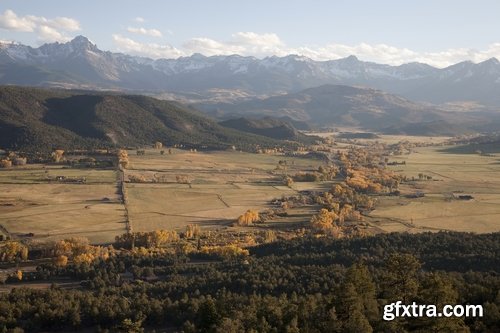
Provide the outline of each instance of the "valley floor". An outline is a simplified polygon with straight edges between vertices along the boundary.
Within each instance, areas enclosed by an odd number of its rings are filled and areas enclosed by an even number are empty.
[[[234,151],[200,152],[172,149],[170,154],[160,154],[160,150],[148,149],[143,156],[129,150],[130,166],[124,172],[102,169],[73,169],[55,165],[32,165],[0,170],[0,232],[14,237],[41,240],[61,239],[76,236],[86,237],[93,243],[110,243],[129,228],[133,231],[148,231],[162,229],[183,232],[189,224],[198,224],[205,230],[240,232],[252,232],[259,229],[234,226],[235,219],[249,209],[263,211],[274,207],[271,200],[296,195],[301,191],[325,191],[331,188],[332,182],[296,182],[289,186],[283,184],[283,176],[316,170],[323,162],[317,159],[265,154],[253,154]],[[447,230],[484,233],[500,231],[500,155],[454,154],[444,152],[441,145],[413,148],[410,154],[391,156],[389,161],[399,163],[387,167],[408,179],[400,185],[400,196],[378,195],[375,209],[364,217],[370,232],[417,232]],[[306,228],[311,216],[319,209],[315,205],[289,209],[287,216],[278,217],[259,227],[276,230]],[[57,182],[53,179],[61,176],[71,179],[85,177],[85,184]],[[281,160],[287,160],[287,167],[283,169],[276,168]],[[382,137],[374,140],[393,142],[395,137]],[[335,149],[345,149],[349,144],[338,143]],[[122,177],[124,181],[124,201],[121,192]],[[364,144],[370,140],[355,141]]]

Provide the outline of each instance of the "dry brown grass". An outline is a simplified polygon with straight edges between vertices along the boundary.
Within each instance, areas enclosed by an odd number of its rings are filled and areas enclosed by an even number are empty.
[[[391,198],[381,200],[376,210],[370,215],[379,220],[391,218],[414,225],[409,229],[415,228],[422,231],[431,230],[451,230],[483,233],[500,231],[500,166],[498,162],[499,156],[483,156],[468,154],[451,154],[440,152],[441,148],[433,147],[426,148],[417,148],[413,154],[391,158],[391,160],[406,161],[406,165],[398,165],[390,168],[404,175],[418,179],[418,173],[422,173],[432,176],[433,180],[429,181],[418,181],[401,187],[403,194],[419,191],[426,193],[426,197],[417,199]],[[471,194],[475,199],[468,201],[451,199],[454,193]],[[386,231],[394,231],[394,226],[390,225],[380,227]]]

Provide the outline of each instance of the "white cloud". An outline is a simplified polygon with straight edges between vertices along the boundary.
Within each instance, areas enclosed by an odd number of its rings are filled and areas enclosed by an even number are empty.
[[[252,32],[238,32],[232,35],[233,39],[232,43],[242,44],[247,45],[251,45],[267,47],[274,46],[284,46],[284,44],[277,35],[273,33],[269,33],[259,34]]]
[[[183,48],[187,50],[190,53],[200,53],[206,55],[206,56],[219,55],[244,54],[246,50],[243,46],[235,45],[230,45],[207,38],[192,38],[183,44]]]
[[[0,15],[0,28],[11,31],[26,32],[36,33],[41,41],[46,41],[50,42],[55,41],[65,41],[71,39],[66,34],[66,32],[73,32],[81,29],[78,21],[74,19],[66,17],[57,17],[53,19],[48,19],[44,17],[31,15],[22,16],[18,16],[14,11],[7,9],[4,13]]]
[[[146,29],[142,27],[137,28],[133,27],[128,27],[127,30],[128,31],[132,33],[146,35],[154,37],[162,37],[162,33],[159,30],[155,29]]]
[[[19,17],[11,10],[6,10],[0,17],[0,28],[13,31],[29,32],[33,32],[35,27],[35,23],[31,20],[26,17]]]
[[[67,41],[71,38],[65,36],[55,29],[49,26],[43,25],[38,28],[38,34],[40,39],[46,41]]]
[[[115,43],[120,51],[142,56],[145,56],[155,58],[176,58],[185,54],[183,52],[168,44],[162,45],[154,43],[142,43],[123,36],[118,34],[111,35]]]
[[[58,27],[65,30],[70,31],[77,31],[81,30],[80,23],[76,20],[71,18],[63,17],[57,17],[48,25],[51,25],[57,28]]]
[[[145,21],[146,20],[142,17],[137,17],[132,20],[138,23],[144,23]]]
[[[259,34],[252,32],[238,32],[233,34],[231,40],[223,42],[203,37],[193,38],[184,43],[183,46],[186,50],[192,53],[201,53],[205,55],[226,55],[231,54],[250,55],[260,57],[275,54],[282,55],[285,47],[284,43],[279,38],[276,34],[270,33]]]

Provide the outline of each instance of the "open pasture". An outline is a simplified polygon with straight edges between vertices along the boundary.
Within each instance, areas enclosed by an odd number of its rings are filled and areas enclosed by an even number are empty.
[[[107,183],[111,184],[116,183],[117,177],[117,172],[114,170],[79,169],[68,168],[57,165],[49,165],[35,164],[22,167],[17,167],[10,169],[1,169],[0,174],[0,184],[33,184],[40,183],[44,184],[49,183],[56,183],[55,178],[59,176],[70,178],[85,178],[87,184],[100,184]]]
[[[194,153],[178,150],[170,155],[160,155],[158,151],[148,150],[145,155],[137,156],[129,152],[131,168],[126,171],[126,175],[143,176],[148,180],[155,177],[163,179],[163,183],[127,183],[127,207],[133,231],[144,231],[158,229],[184,229],[187,224],[196,223],[208,227],[229,225],[248,209],[263,210],[270,207],[269,203],[272,199],[295,194],[297,189],[284,186],[281,179],[286,174],[292,174],[300,171],[316,169],[323,162],[309,159],[293,158],[277,155],[255,154],[236,152],[222,152]],[[189,180],[189,184],[180,184],[175,180],[178,175],[184,176]],[[286,169],[275,170],[280,160],[286,160]],[[301,184],[300,189],[307,187]]]
[[[116,172],[109,170],[85,170],[49,168],[49,174],[56,176],[75,177],[87,177],[87,184],[72,184],[68,183],[40,181],[40,175],[46,175],[47,168],[27,168],[0,171],[0,226],[12,236],[21,238],[28,237],[39,240],[58,239],[76,236],[88,237],[92,243],[104,243],[113,241],[115,236],[125,232],[125,220],[124,207],[117,191]]]
[[[449,230],[475,232],[482,233],[500,231],[500,165],[498,161],[500,156],[484,156],[469,154],[453,154],[442,152],[440,147],[416,148],[413,154],[390,157],[397,162],[405,161],[407,165],[397,165],[388,167],[393,170],[415,180],[401,186],[402,197],[387,197],[380,200],[376,210],[370,214],[374,219],[380,221],[378,226],[385,231],[418,231]],[[403,196],[422,191],[426,196],[422,198],[407,198]],[[428,180],[419,180],[419,173],[433,178]],[[470,200],[460,199],[460,195],[471,196]]]

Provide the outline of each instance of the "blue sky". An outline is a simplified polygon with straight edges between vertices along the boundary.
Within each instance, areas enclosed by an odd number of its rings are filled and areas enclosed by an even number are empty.
[[[333,59],[355,54],[361,59],[393,64],[415,61],[427,62],[440,67],[464,60],[481,61],[500,54],[500,1],[492,0],[460,1],[442,0],[397,1],[393,0],[363,1],[359,0],[343,1],[303,0],[233,1],[103,0],[72,1],[62,0],[0,0],[0,40],[12,40],[34,46],[55,41],[65,42],[77,35],[85,35],[102,49],[158,58],[174,58],[198,52],[207,55],[235,53],[260,57],[272,55],[299,54],[319,60]]]

